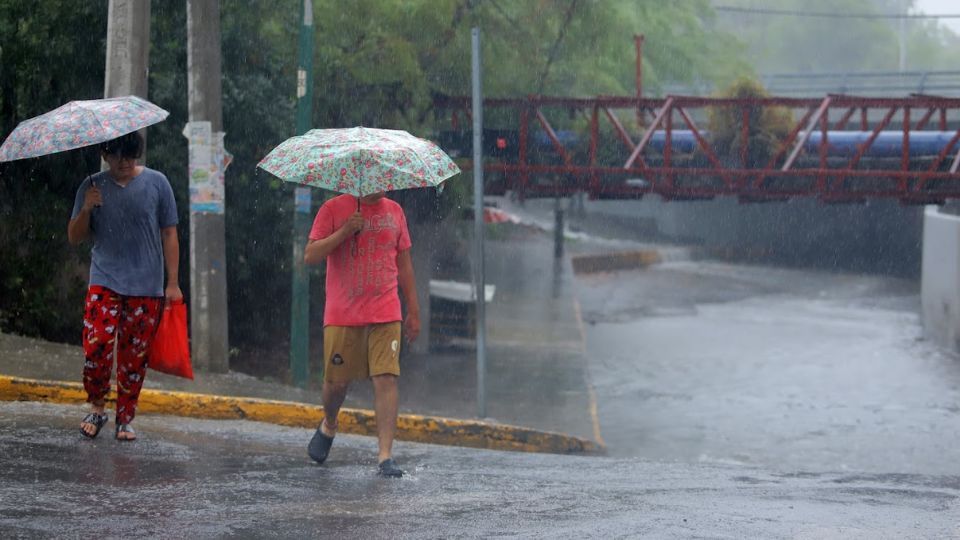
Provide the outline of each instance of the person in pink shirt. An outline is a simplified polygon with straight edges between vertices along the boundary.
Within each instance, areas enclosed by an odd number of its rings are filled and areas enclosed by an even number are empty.
[[[401,207],[382,192],[360,198],[350,195],[340,195],[325,202],[317,213],[305,251],[304,260],[309,266],[327,262],[324,320],[324,363],[323,403],[325,416],[308,445],[308,455],[318,463],[326,461],[337,430],[337,416],[352,381],[370,378],[373,382],[378,440],[378,475],[401,478],[403,472],[392,457],[392,445],[396,430],[398,407],[398,383],[401,336],[404,332],[408,341],[416,340],[420,330],[419,311],[412,260],[410,253],[411,243],[404,213]],[[407,318],[402,315],[399,291],[403,294]]]

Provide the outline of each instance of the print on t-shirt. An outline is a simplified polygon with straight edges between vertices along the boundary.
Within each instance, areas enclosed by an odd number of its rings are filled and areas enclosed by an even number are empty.
[[[341,263],[346,270],[350,280],[349,297],[354,298],[369,294],[381,294],[386,291],[382,288],[393,280],[392,266],[387,259],[395,257],[399,227],[393,215],[388,213],[365,217],[363,231],[350,239],[350,249],[340,250]]]

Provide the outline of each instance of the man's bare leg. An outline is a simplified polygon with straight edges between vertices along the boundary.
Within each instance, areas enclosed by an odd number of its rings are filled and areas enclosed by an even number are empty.
[[[322,395],[325,417],[321,424],[321,430],[327,437],[334,437],[336,433],[338,424],[337,420],[339,411],[346,397],[349,383],[337,383],[324,381]]]
[[[392,445],[396,431],[398,408],[398,387],[397,376],[390,374],[372,376],[375,398],[375,410],[379,448],[378,463],[392,457]]]

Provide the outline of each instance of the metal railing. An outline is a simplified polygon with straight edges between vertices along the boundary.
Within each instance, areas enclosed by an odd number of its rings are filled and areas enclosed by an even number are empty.
[[[878,97],[908,96],[913,94],[934,95],[948,97],[960,97],[960,71],[908,71],[902,72],[893,71],[889,72],[860,72],[784,73],[764,74],[757,77],[771,95],[794,97],[820,97],[827,94],[845,94]],[[655,95],[690,95],[705,96],[714,94],[716,90],[711,84],[703,82],[696,82],[688,84],[673,84],[665,86],[660,92],[651,92]]]
[[[905,203],[925,204],[960,198],[960,129],[954,120],[960,113],[960,98],[917,96],[896,98],[831,95],[818,98],[712,98],[673,95],[663,99],[627,97],[570,98],[540,96],[512,99],[486,99],[483,106],[488,110],[500,109],[515,122],[512,131],[517,134],[517,151],[486,160],[483,171],[502,177],[503,189],[513,190],[521,197],[562,196],[584,191],[594,198],[638,198],[650,192],[672,200],[707,199],[724,195],[738,196],[745,203],[813,196],[824,202],[861,202],[869,198],[896,198]],[[783,134],[774,138],[760,155],[743,143],[723,149],[699,121],[709,109],[735,119],[737,140],[749,140],[764,127],[755,125],[770,108],[791,112]],[[919,158],[910,148],[914,133],[945,133],[948,139],[934,152]],[[881,137],[892,132],[901,134],[896,157],[872,158],[869,153]],[[866,135],[844,154],[837,154],[830,134],[852,130]],[[457,115],[467,113],[467,98],[436,99],[437,110],[449,110],[455,127]],[[564,122],[577,129],[573,138],[565,138],[557,126]],[[679,152],[674,140],[683,130],[690,148]],[[538,132],[547,139],[547,151],[536,141]]]

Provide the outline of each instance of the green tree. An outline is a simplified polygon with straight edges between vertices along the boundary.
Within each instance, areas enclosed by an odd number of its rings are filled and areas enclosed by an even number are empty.
[[[761,73],[861,72],[866,71],[895,71],[899,69],[899,20],[890,18],[844,17],[812,17],[763,13],[721,12],[717,18],[717,29],[737,34],[746,47],[746,59]],[[955,53],[960,37],[935,21],[911,19],[905,22],[907,33],[906,47],[907,70],[956,69]],[[903,13],[905,6],[903,0],[768,0],[761,5],[766,10],[860,15],[885,15]],[[759,5],[751,0],[726,0],[715,3],[751,9]]]
[[[736,107],[711,107],[708,111],[710,136],[716,150],[721,157],[731,161],[739,168],[741,155],[746,157],[746,167],[763,167],[774,154],[793,126],[793,117],[789,108],[748,106],[743,109]],[[768,94],[760,83],[752,79],[744,78],[736,81],[719,93],[720,97],[731,98],[768,98]],[[744,109],[747,115],[749,128],[745,139],[742,131]]]
[[[66,240],[66,226],[72,208],[75,190],[84,176],[99,169],[99,160],[94,151],[75,151],[42,158],[0,163],[0,328],[63,341],[77,341],[80,335],[79,319],[82,311],[88,252],[70,247]],[[21,121],[62,105],[66,99],[85,99],[101,97],[103,92],[106,21],[106,2],[87,2],[79,4],[65,0],[52,0],[34,4],[13,0],[1,0],[0,5],[0,130],[6,135]]]
[[[907,59],[907,69],[911,71],[942,70],[954,71],[958,69],[957,55],[956,51],[960,50],[960,36],[944,26],[932,21],[911,21],[906,55]]]

